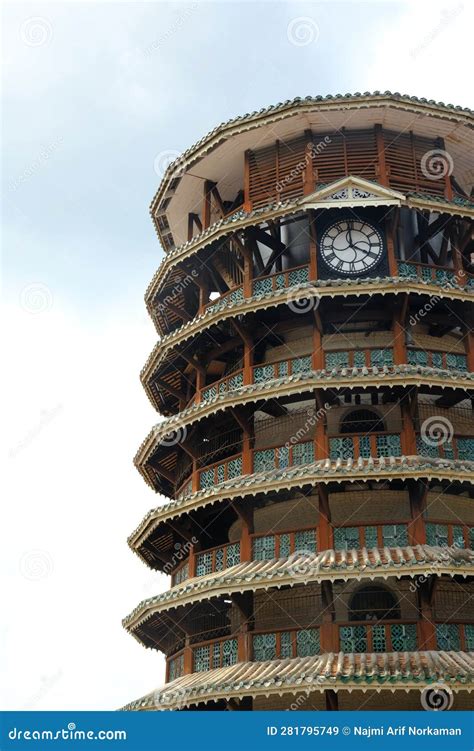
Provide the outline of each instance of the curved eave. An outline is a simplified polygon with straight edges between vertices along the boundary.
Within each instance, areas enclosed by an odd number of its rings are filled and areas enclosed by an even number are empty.
[[[209,311],[186,324],[162,339],[155,346],[140,374],[142,384],[153,406],[157,407],[148,382],[157,372],[176,346],[185,342],[194,336],[225,320],[238,316],[287,304],[299,292],[306,298],[315,299],[370,295],[390,295],[415,294],[431,296],[435,293],[438,298],[468,302],[474,302],[474,293],[467,288],[455,287],[443,287],[419,281],[410,281],[401,277],[376,277],[371,279],[337,280],[322,280],[296,285],[264,295],[253,296],[241,302],[230,304],[222,310]]]
[[[391,367],[349,368],[313,371],[268,380],[262,383],[250,384],[191,406],[178,414],[166,418],[152,429],[138,450],[134,460],[135,465],[142,475],[146,470],[146,463],[168,434],[189,429],[196,423],[212,415],[242,405],[299,394],[319,388],[324,389],[360,388],[364,390],[370,388],[421,387],[468,390],[474,386],[474,373],[442,370],[421,366],[399,365]]]
[[[326,550],[309,556],[294,554],[288,558],[246,562],[210,575],[189,579],[157,596],[142,601],[123,621],[124,626],[131,634],[151,617],[168,610],[210,599],[249,591],[266,590],[270,588],[292,587],[299,584],[318,583],[322,581],[342,581],[387,578],[392,577],[430,575],[435,570],[438,575],[461,576],[466,577],[474,574],[474,552],[466,549],[455,550],[425,545],[397,548],[380,548],[343,551]]]
[[[293,200],[288,200],[256,209],[249,212],[240,211],[231,216],[216,222],[191,240],[182,244],[168,253],[155,273],[145,293],[145,300],[149,314],[157,325],[153,309],[153,300],[165,283],[167,276],[177,264],[194,255],[200,250],[225,237],[254,224],[264,222],[268,219],[274,219],[284,216],[290,216],[304,211],[307,197],[301,197]],[[433,197],[407,194],[397,201],[396,205],[448,214],[468,219],[474,218],[474,209],[472,203],[464,206],[457,203],[437,200]],[[348,208],[351,204],[345,201],[331,203],[331,208]],[[379,205],[388,205],[382,199]]]
[[[316,115],[315,123],[310,125],[318,131],[318,115],[324,113],[323,122],[326,129],[332,127],[328,122],[336,112],[352,112],[358,121],[356,125],[361,128],[367,120],[380,118],[379,110],[385,108],[389,113],[393,113],[393,123],[385,114],[384,121],[386,127],[393,127],[400,118],[405,129],[408,114],[410,128],[416,132],[419,128],[417,121],[434,118],[450,126],[453,122],[458,126],[472,127],[472,111],[468,109],[424,99],[388,92],[360,93],[353,94],[299,98],[232,119],[218,126],[187,150],[174,162],[167,169],[158,190],[151,203],[150,210],[153,219],[162,200],[173,195],[171,184],[174,179],[185,177],[188,169],[225,143],[258,128],[277,128],[281,138],[287,135],[283,121],[299,118],[306,128],[311,114]],[[453,128],[448,126],[436,135],[448,136]],[[252,145],[247,136],[246,142],[242,141],[242,152]],[[371,111],[376,113],[376,118],[370,116]],[[159,236],[159,227],[155,224]],[[262,141],[263,131],[259,140]]]
[[[148,535],[152,530],[150,526],[151,519],[153,528],[163,521],[168,522],[190,511],[209,506],[224,500],[247,499],[260,493],[265,494],[301,487],[305,485],[323,485],[335,482],[351,483],[360,481],[422,479],[474,484],[474,462],[462,462],[416,456],[403,456],[395,458],[358,460],[337,460],[323,459],[312,464],[293,467],[287,469],[242,476],[215,486],[209,490],[201,490],[179,500],[174,500],[149,513],[142,524],[148,526]]]
[[[327,653],[318,656],[259,662],[242,662],[232,666],[184,676],[145,696],[124,706],[123,710],[176,710],[222,699],[239,699],[245,697],[268,697],[320,692],[327,690],[342,691],[383,692],[419,690],[433,683],[444,682],[451,691],[472,691],[474,687],[474,652],[419,651],[400,653]]]

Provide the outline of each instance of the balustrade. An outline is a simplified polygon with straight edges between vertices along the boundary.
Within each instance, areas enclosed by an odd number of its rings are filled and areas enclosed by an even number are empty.
[[[441,522],[425,521],[426,537],[426,541],[428,545],[440,547],[469,548],[474,550],[474,528],[463,524],[448,524]]]
[[[278,290],[285,289],[296,285],[305,283],[309,281],[309,265],[304,265],[258,278],[252,281],[252,293],[256,296],[269,294]]]
[[[474,437],[468,436],[453,436],[450,441],[446,436],[440,434],[439,438],[419,433],[416,437],[417,454],[421,456],[433,458],[442,458],[451,460],[468,461],[474,461]]]
[[[388,347],[375,347],[373,348],[358,349],[350,350],[346,349],[342,350],[333,350],[325,352],[325,368],[328,370],[338,370],[342,368],[385,367],[393,367],[394,363],[393,353],[393,349]]]
[[[401,438],[400,434],[390,433],[372,433],[368,434],[349,435],[343,434],[329,438],[329,457],[332,459],[344,459],[342,460],[376,457],[397,457],[401,456]]]
[[[371,624],[362,623],[339,625],[339,649],[343,652],[361,653],[372,652],[391,652],[416,651],[418,639],[416,622],[410,623],[377,623]]]
[[[310,628],[306,629],[278,630],[271,632],[252,633],[252,656],[254,661],[260,661],[298,657],[306,657],[319,654],[320,648],[319,628]]]
[[[372,525],[364,525],[336,527],[334,530],[334,550],[340,550],[359,549],[363,548],[386,547],[390,548],[407,546],[409,543],[407,523],[400,523],[396,524]]]

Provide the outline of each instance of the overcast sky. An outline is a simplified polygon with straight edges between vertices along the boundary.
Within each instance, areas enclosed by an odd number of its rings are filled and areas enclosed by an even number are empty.
[[[157,418],[140,385],[139,372],[155,341],[154,329],[145,312],[143,293],[163,255],[147,211],[168,154],[180,152],[224,120],[296,96],[388,89],[471,107],[468,97],[472,22],[468,3],[308,2],[42,3],[15,2],[3,7],[4,62],[3,103],[3,279],[4,283],[3,408],[5,470],[0,555],[2,581],[0,639],[1,709],[114,709],[163,683],[163,657],[145,649],[123,630],[120,620],[142,599],[166,588],[167,578],[150,571],[127,547],[126,538],[159,499],[143,482],[131,463],[137,447]]]

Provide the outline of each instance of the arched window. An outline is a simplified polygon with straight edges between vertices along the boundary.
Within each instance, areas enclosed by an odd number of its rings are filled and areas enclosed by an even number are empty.
[[[375,411],[367,409],[358,409],[348,412],[341,422],[340,433],[361,433],[380,432],[385,430],[383,420]]]
[[[400,610],[396,599],[392,592],[385,588],[377,585],[369,585],[361,588],[354,593],[351,598],[349,604],[349,619],[352,621],[362,621],[391,620],[400,618]]]

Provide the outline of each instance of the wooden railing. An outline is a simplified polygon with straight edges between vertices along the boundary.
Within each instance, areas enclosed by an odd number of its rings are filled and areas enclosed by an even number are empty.
[[[418,625],[416,621],[404,621],[394,620],[372,623],[367,623],[363,621],[354,621],[343,624],[338,624],[339,644],[340,651],[356,653],[416,651],[419,637],[418,630]]]
[[[342,550],[381,547],[404,547],[411,543],[408,527],[410,520],[400,522],[387,524],[374,523],[354,524],[349,524],[333,528],[334,550]]]
[[[240,562],[240,541],[232,542],[219,546],[195,553],[195,576],[204,576],[208,574],[220,571],[236,565]]]
[[[360,458],[401,456],[402,452],[401,443],[401,433],[377,432],[379,433],[355,434],[341,434],[329,437],[329,457],[332,459],[352,459],[356,460]]]
[[[209,401],[217,397],[217,396],[242,387],[244,384],[244,373],[242,369],[240,369],[229,374],[201,389],[200,394],[201,401]]]
[[[329,458],[333,460],[363,459],[389,457],[400,457],[402,453],[401,433],[387,432],[375,433],[339,434],[328,437],[329,451]],[[250,450],[251,474],[296,466],[307,465],[315,461],[315,443],[313,439],[294,443],[288,442],[284,445],[272,446]],[[463,461],[474,461],[474,436],[455,436],[449,441],[436,443],[427,436],[416,434],[417,455]],[[244,472],[243,452],[240,452],[198,470],[198,489],[211,488],[228,480],[241,476]],[[185,489],[189,490],[189,478],[177,489],[177,497],[182,497]]]
[[[325,351],[325,367],[327,370],[338,369],[345,367],[352,368],[394,366],[393,349],[390,347],[371,347],[369,348],[348,350],[344,349]]]
[[[464,271],[457,271],[452,268],[421,263],[409,260],[398,260],[398,267],[399,275],[403,278],[417,280],[421,280],[439,286],[448,287],[452,285],[466,286],[469,289],[474,289],[474,275]]]
[[[297,551],[304,552],[311,552],[316,553],[319,549],[317,528],[313,526],[268,533],[264,534],[259,533],[250,535],[251,539],[251,546],[252,560],[267,560],[288,557]]]
[[[192,648],[193,664],[193,672],[201,672],[232,665],[236,663],[238,659],[238,640],[234,637],[222,637],[222,638],[194,644]]]
[[[417,455],[434,458],[440,458],[463,461],[474,461],[474,436],[463,436],[459,435],[451,437],[449,434],[450,426],[448,422],[440,422],[440,433],[431,435],[428,429],[424,434],[420,433],[416,436]],[[434,419],[433,426],[437,422]]]
[[[316,655],[320,653],[320,639],[319,628],[314,626],[309,628],[289,629],[279,628],[272,631],[265,630],[259,631],[256,630],[251,632],[252,642],[252,661],[261,661],[299,657],[306,657]]]
[[[218,297],[210,301],[203,306],[203,312],[211,311],[218,311],[222,310],[231,304],[239,303],[244,301],[244,297],[243,284],[233,287]]]
[[[311,355],[298,356],[300,357],[289,358],[269,363],[261,363],[252,367],[252,383],[263,383],[271,379],[286,377],[302,373],[311,372],[312,368],[312,360]]]
[[[445,352],[440,350],[430,351],[413,347],[407,348],[407,358],[408,364],[425,367],[430,367],[438,369],[451,370],[455,370],[463,372],[468,372],[468,368],[467,355],[463,354]]]
[[[252,295],[260,295],[269,294],[278,290],[283,289],[307,282],[309,281],[309,264],[304,264],[293,268],[273,273],[269,275],[258,277],[252,280]]]
[[[464,523],[460,524],[448,523],[442,520],[435,520],[429,519],[425,520],[426,540],[428,545],[443,547],[464,548],[474,549],[474,526],[470,526]]]

